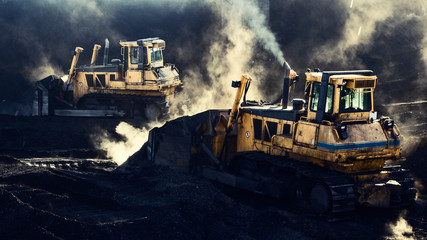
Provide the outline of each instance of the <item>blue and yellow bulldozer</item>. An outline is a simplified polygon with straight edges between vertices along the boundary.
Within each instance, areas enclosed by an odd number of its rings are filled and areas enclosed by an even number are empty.
[[[233,81],[232,86],[238,89],[231,109],[217,110],[210,110],[191,116],[186,116],[167,122],[164,126],[151,130],[146,147],[148,158],[158,164],[166,165],[184,172],[192,172],[200,174],[206,178],[231,186],[281,199],[287,199],[305,203],[314,214],[326,216],[353,211],[356,206],[368,206],[384,208],[407,206],[414,202],[416,195],[414,180],[406,169],[398,164],[404,160],[399,138],[400,132],[398,127],[390,117],[378,117],[374,109],[374,92],[378,79],[372,70],[334,71],[306,70],[305,99],[288,100],[292,87],[299,77],[285,61],[284,72],[283,91],[279,99],[271,103],[261,103],[245,100],[252,78],[244,74],[239,81]]]

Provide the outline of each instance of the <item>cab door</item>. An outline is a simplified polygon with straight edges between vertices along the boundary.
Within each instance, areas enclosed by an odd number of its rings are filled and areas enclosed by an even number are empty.
[[[126,72],[126,82],[129,84],[142,84],[143,82],[143,74],[142,76],[143,71],[140,70],[138,66],[139,66],[140,61],[143,61],[140,58],[141,53],[140,55],[141,48],[137,46],[132,46],[130,47],[129,47],[128,68]]]

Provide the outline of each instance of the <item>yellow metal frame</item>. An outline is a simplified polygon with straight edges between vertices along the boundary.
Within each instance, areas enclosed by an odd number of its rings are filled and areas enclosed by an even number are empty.
[[[261,151],[269,155],[288,156],[301,161],[308,161],[320,166],[324,166],[337,171],[349,173],[358,173],[368,171],[378,171],[382,169],[387,159],[402,160],[400,145],[391,145],[390,141],[394,141],[393,134],[398,131],[397,126],[388,132],[384,132],[380,122],[368,122],[369,112],[339,113],[339,90],[344,81],[357,80],[374,81],[376,87],[377,76],[345,75],[339,78],[332,76],[329,83],[334,85],[335,95],[333,113],[335,122],[324,120],[321,124],[312,122],[315,118],[316,113],[307,109],[307,117],[302,117],[296,122],[254,115],[247,112],[240,113],[238,118],[237,147],[237,152],[254,151]],[[351,124],[347,126],[348,139],[341,139],[336,129],[336,122],[357,122],[361,124]],[[310,73],[307,77],[307,82],[321,82],[321,73]],[[238,88],[231,115],[238,112],[236,108],[240,100],[242,88]],[[277,132],[272,134],[268,128],[267,122],[277,123]],[[261,129],[254,130],[254,119],[261,121]],[[289,124],[290,133],[283,133],[284,124]],[[261,132],[261,139],[255,139],[255,131]],[[269,135],[269,141],[265,140],[266,130]],[[233,123],[230,116],[229,125]],[[373,111],[373,98],[371,93],[372,105]],[[374,88],[369,89],[373,92]]]
[[[75,52],[70,69],[70,73],[67,83],[68,86],[73,80],[74,96],[74,104],[77,104],[81,98],[90,93],[109,94],[138,95],[143,96],[169,96],[173,94],[177,88],[182,86],[182,82],[178,79],[178,70],[170,65],[164,65],[163,61],[156,65],[161,65],[165,70],[171,72],[171,77],[165,79],[161,79],[156,72],[149,67],[146,67],[142,70],[138,68],[138,64],[131,64],[130,57],[130,47],[138,47],[137,41],[128,41],[124,42],[120,42],[121,48],[121,52],[124,62],[126,59],[128,63],[128,69],[124,72],[120,69],[116,72],[95,72],[75,71],[79,55],[84,49],[80,47],[76,47]],[[152,47],[165,48],[165,42],[160,39],[155,39],[150,42],[144,42],[143,47],[147,48]],[[101,45],[95,44],[92,55],[91,64],[93,66]],[[94,82],[92,87],[88,86],[86,75],[91,75]],[[102,74],[105,78],[105,85],[102,84],[99,78]],[[128,48],[128,53],[126,57],[124,48]],[[96,81],[102,87],[96,87]],[[150,56],[147,56],[149,65],[150,62]],[[114,75],[114,81],[109,80]]]

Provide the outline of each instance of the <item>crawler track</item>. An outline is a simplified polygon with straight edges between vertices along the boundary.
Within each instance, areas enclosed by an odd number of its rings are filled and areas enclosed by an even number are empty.
[[[311,164],[292,160],[288,158],[271,156],[261,153],[240,153],[237,161],[239,162],[232,167],[239,170],[234,170],[238,175],[252,180],[261,182],[260,186],[266,186],[265,189],[258,190],[258,192],[275,197],[290,199],[302,203],[308,210],[317,215],[331,217],[331,218],[344,213],[353,211],[356,204],[356,196],[354,190],[354,184],[351,178],[347,175],[337,172],[315,166]]]
[[[229,167],[230,172],[236,175],[243,184],[247,180],[253,187],[242,185],[238,187],[266,195],[278,198],[282,198],[293,201],[313,214],[331,219],[339,219],[355,209],[358,204],[358,194],[356,190],[358,186],[352,175],[338,172],[324,168],[319,167],[309,163],[295,161],[286,157],[272,156],[257,152],[244,152],[236,155]],[[414,180],[410,175],[408,170],[398,165],[384,167],[383,171],[390,172],[390,177],[386,179],[378,181],[378,184],[383,184],[389,181],[396,181],[399,189],[398,194],[393,193],[390,198],[392,207],[405,207],[409,206],[414,202],[416,191],[414,184]]]

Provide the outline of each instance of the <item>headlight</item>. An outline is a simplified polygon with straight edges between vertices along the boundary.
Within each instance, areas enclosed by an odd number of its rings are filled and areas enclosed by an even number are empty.
[[[385,130],[392,130],[394,126],[394,121],[391,119],[386,119],[384,123],[384,126]]]
[[[336,129],[340,138],[343,139],[347,139],[348,137],[347,129],[347,125],[341,124],[341,123],[337,125]]]

